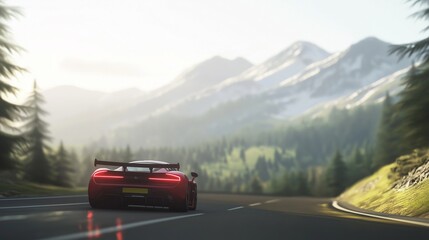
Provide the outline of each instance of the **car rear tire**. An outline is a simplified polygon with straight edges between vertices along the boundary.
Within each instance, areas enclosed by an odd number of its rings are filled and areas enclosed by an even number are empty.
[[[186,196],[185,200],[181,201],[180,201],[177,203],[171,208],[170,209],[174,211],[183,212],[187,212],[188,210],[188,206],[189,202],[188,201],[188,197]]]
[[[100,201],[97,201],[99,200],[89,198],[89,203],[91,207],[96,209],[98,208],[102,208]]]
[[[196,210],[197,204],[197,193],[196,191],[191,195],[193,195],[192,204],[189,208],[189,210]]]

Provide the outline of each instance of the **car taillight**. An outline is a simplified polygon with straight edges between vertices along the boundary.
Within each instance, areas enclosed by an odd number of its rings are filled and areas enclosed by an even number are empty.
[[[99,171],[94,174],[93,176],[96,181],[109,182],[115,182],[120,181],[124,179],[124,176],[120,175],[118,175],[118,173],[110,171],[102,170],[104,171]]]
[[[180,182],[181,180],[180,176],[179,176],[172,174],[168,174],[168,173],[163,176],[161,177],[149,177],[148,179],[152,181],[167,182]]]

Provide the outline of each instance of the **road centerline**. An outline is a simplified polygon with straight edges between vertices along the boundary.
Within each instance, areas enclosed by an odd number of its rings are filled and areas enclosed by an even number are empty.
[[[261,205],[261,204],[262,203],[259,202],[255,203],[249,204],[250,207]]]
[[[241,206],[239,206],[237,207],[232,208],[226,210],[231,211],[232,211],[240,209],[243,209],[245,207]]]
[[[265,201],[266,204],[273,203],[280,201],[279,199],[271,199],[273,200],[269,200]]]

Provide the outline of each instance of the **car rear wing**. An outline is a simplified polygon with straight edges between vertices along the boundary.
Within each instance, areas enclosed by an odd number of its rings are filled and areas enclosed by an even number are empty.
[[[180,165],[179,163],[175,164],[171,164],[153,163],[134,163],[120,162],[106,161],[98,160],[96,157],[94,161],[94,166],[101,165],[115,166],[119,166],[123,167],[124,172],[126,168],[129,167],[140,167],[149,168],[150,170],[150,172],[152,172],[154,168],[175,168],[178,170],[180,169]]]

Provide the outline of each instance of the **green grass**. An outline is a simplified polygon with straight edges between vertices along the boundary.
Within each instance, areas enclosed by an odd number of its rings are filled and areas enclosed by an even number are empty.
[[[277,148],[265,146],[260,146],[258,147],[251,147],[245,150],[246,161],[244,163],[240,156],[240,148],[234,148],[230,155],[226,155],[226,162],[205,163],[201,165],[201,168],[207,171],[209,175],[219,176],[221,181],[228,178],[233,174],[241,174],[245,172],[246,168],[252,171],[255,167],[257,160],[259,156],[265,156],[267,161],[274,161],[274,153]]]
[[[398,167],[396,163],[385,166],[372,175],[360,181],[344,192],[339,198],[339,200],[347,202],[358,207],[375,211],[380,212],[410,216],[419,216],[426,215],[429,211],[429,180],[426,180],[410,188],[398,190],[392,188],[392,184],[396,181],[397,177],[392,173],[391,169]]]
[[[49,185],[38,184],[24,181],[17,181],[12,183],[11,182],[7,183],[1,182],[0,185],[0,194],[7,197],[18,196],[36,196],[57,195],[63,195],[84,194],[87,192],[87,188],[85,187],[67,188]]]

